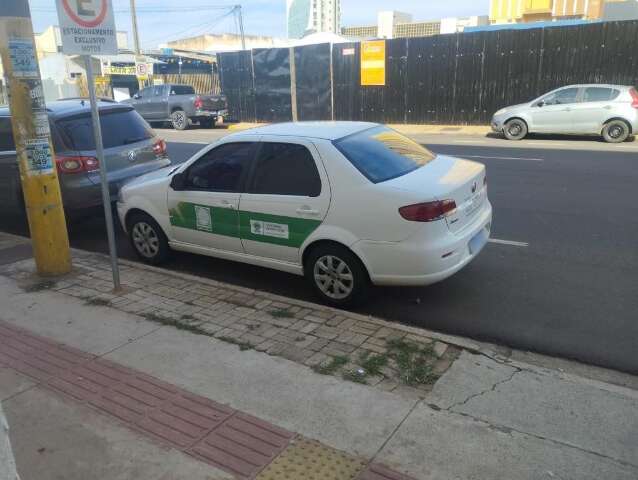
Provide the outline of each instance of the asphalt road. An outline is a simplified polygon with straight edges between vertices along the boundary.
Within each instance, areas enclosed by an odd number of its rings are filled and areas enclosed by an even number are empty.
[[[636,199],[638,180],[638,155],[634,148],[592,147],[582,140],[564,149],[558,139],[555,148],[497,143],[484,145],[481,139],[470,139],[460,143],[454,142],[455,137],[437,136],[431,138],[428,146],[436,152],[466,157],[487,164],[489,196],[494,208],[493,239],[500,243],[490,243],[473,263],[446,281],[423,288],[377,288],[368,303],[358,309],[362,313],[371,314],[390,320],[552,355],[573,359],[638,374],[638,203]],[[235,284],[269,291],[301,299],[314,300],[310,287],[294,276],[257,267],[177,252],[166,267]],[[98,217],[73,226],[70,233],[73,246],[103,252],[107,250],[103,219]],[[201,146],[193,143],[169,142],[169,152],[175,160],[185,160]],[[118,231],[118,250],[122,257],[135,258],[122,232]]]

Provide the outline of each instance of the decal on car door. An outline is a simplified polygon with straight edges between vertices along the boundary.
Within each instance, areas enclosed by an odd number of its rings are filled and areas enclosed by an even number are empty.
[[[183,202],[179,202],[175,207],[169,210],[171,226],[235,237],[239,236],[244,239],[292,247],[299,248],[312,232],[321,224],[320,220],[275,215],[255,212],[241,211]],[[239,230],[237,224],[237,212],[239,216]]]

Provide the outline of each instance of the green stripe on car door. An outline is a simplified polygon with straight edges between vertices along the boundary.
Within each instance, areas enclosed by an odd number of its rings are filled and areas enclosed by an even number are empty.
[[[321,220],[308,219],[255,212],[241,211],[184,202],[179,202],[176,207],[169,210],[171,225],[178,227],[205,232],[278,245],[299,248],[312,232],[321,224]]]

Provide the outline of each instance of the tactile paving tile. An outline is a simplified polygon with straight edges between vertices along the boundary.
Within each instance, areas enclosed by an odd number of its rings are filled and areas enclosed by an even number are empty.
[[[256,480],[344,480],[356,479],[359,473],[365,468],[366,462],[360,459],[352,457],[342,452],[325,446],[315,441],[300,438],[295,441],[267,467],[257,476]]]

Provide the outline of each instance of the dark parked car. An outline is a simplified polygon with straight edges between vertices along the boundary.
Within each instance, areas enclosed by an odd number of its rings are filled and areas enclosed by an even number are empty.
[[[71,216],[84,213],[93,207],[102,205],[99,165],[96,155],[89,101],[82,99],[69,99],[46,103],[55,155],[55,163],[57,167],[65,211]],[[166,145],[132,107],[108,101],[99,101],[99,107],[104,149],[111,197],[115,202],[119,188],[126,180],[172,164],[166,153]],[[23,214],[24,204],[9,111],[8,107],[0,107],[0,212],[7,214]]]
[[[186,85],[166,84],[143,88],[131,98],[122,102],[133,106],[144,119],[150,122],[171,122],[174,128],[178,130],[186,130],[194,121],[207,128],[214,126],[218,118],[227,114],[226,96],[222,95],[197,95],[193,87]]]

